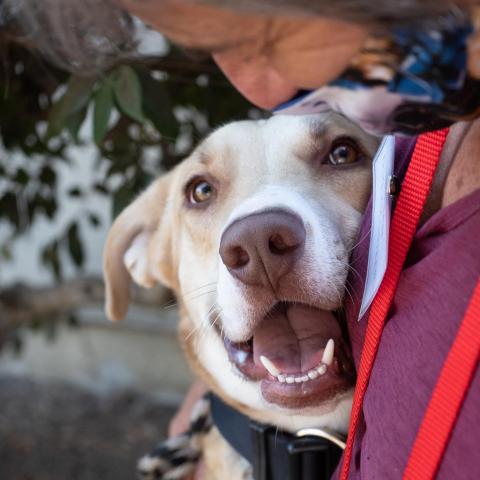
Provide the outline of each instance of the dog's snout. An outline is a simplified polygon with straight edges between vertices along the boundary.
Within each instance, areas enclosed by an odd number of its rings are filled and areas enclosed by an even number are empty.
[[[223,262],[233,276],[246,284],[276,285],[279,279],[291,270],[293,266],[304,250],[306,234],[303,222],[298,216],[283,210],[275,210],[255,213],[234,221],[223,233],[220,244],[220,255]]]

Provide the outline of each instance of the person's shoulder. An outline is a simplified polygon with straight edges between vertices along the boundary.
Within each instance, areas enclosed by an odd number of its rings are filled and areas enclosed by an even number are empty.
[[[454,157],[446,178],[442,196],[441,207],[444,208],[469,195],[476,190],[480,188],[480,120],[476,120],[470,124],[462,139]]]

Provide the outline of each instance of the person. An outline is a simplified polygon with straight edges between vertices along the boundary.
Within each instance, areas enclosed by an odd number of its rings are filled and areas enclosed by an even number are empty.
[[[350,479],[401,478],[431,393],[479,277],[480,197],[480,39],[479,1],[460,0],[453,4],[446,0],[424,1],[316,0],[250,0],[119,0],[114,4],[106,1],[28,0],[5,0],[19,23],[36,37],[36,44],[54,60],[71,68],[96,68],[109,62],[119,45],[128,45],[129,23],[121,12],[133,14],[183,47],[207,50],[235,87],[256,106],[300,114],[312,108],[337,110],[376,134],[392,133],[412,136],[397,139],[397,170],[408,164],[419,133],[449,126],[449,130],[422,217],[403,270],[383,334],[362,408],[361,423],[356,435],[350,471]],[[480,436],[480,377],[477,367],[438,471],[438,478],[480,479],[480,458],[477,453]],[[358,366],[368,316],[357,322],[368,253],[368,241],[359,242],[352,255],[352,265],[359,274],[350,277],[354,295],[346,300],[347,321],[355,360]],[[202,385],[195,385],[171,428],[172,435],[183,429],[190,405],[203,391]],[[87,45],[85,32],[100,34],[105,41]],[[359,238],[368,234],[371,215],[366,214]]]

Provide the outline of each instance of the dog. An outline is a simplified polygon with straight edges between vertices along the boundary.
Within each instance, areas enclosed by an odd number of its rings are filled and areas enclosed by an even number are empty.
[[[158,282],[170,287],[178,298],[180,316],[179,339],[191,367],[218,397],[250,418],[292,432],[302,428],[317,427],[345,433],[348,428],[355,374],[344,326],[336,313],[341,307],[347,291],[346,281],[349,270],[349,258],[371,190],[371,163],[380,140],[366,133],[339,114],[326,113],[301,117],[275,116],[266,120],[233,122],[217,129],[204,140],[187,159],[159,178],[118,216],[109,233],[104,254],[107,316],[116,321],[127,313],[131,280],[148,289]],[[252,471],[213,428],[203,446],[208,479],[248,478]]]

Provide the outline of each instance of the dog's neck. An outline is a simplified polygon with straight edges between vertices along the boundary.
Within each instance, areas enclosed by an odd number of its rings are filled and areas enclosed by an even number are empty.
[[[453,125],[450,129],[433,182],[431,191],[421,220],[422,224],[437,211],[461,199],[480,187],[480,170],[479,166],[480,150],[480,119],[473,122],[460,122]]]

